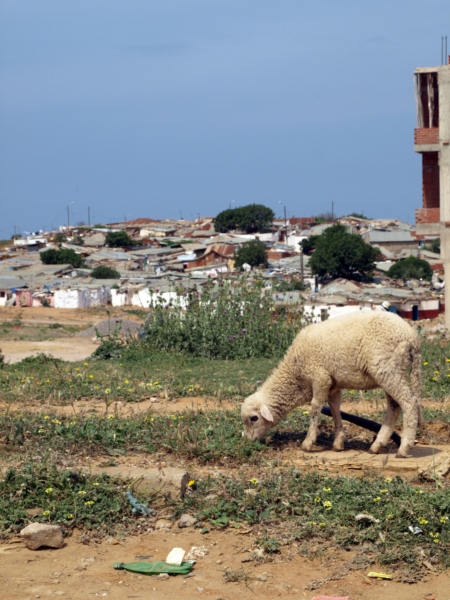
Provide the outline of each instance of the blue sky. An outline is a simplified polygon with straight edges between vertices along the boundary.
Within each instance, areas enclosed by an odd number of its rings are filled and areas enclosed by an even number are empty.
[[[413,152],[415,110],[412,80],[415,67],[439,65],[441,36],[450,33],[448,0],[344,0],[279,0],[165,0],[159,3],[152,0],[1,0],[0,11],[0,238],[10,237],[16,224],[22,232],[66,224],[69,204],[71,222],[87,221],[87,210],[90,206],[92,223],[146,216],[157,218],[216,214],[226,208],[256,202],[268,205],[281,215],[285,204],[288,215],[307,216],[331,209],[332,201],[338,216],[356,211],[375,217],[414,219],[414,209],[421,206],[420,157]]]

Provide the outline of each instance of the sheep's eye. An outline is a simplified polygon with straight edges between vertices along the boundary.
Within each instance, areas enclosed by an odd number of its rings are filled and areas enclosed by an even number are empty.
[[[258,416],[256,415],[252,416],[250,418],[251,423],[252,422],[254,422],[258,421]]]

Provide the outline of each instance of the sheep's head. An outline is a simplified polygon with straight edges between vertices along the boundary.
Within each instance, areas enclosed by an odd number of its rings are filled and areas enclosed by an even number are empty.
[[[252,440],[260,440],[265,437],[274,423],[274,418],[267,404],[267,402],[263,392],[259,391],[245,399],[241,407],[241,415],[244,426],[244,435]]]

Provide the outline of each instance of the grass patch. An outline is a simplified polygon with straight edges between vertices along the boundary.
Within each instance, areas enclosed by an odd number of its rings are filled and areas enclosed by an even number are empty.
[[[344,550],[363,548],[366,556],[383,565],[396,566],[406,565],[410,570],[420,570],[425,559],[432,564],[450,568],[450,489],[425,489],[414,486],[400,478],[376,478],[330,477],[315,473],[307,474],[292,470],[288,472],[260,475],[251,479],[243,475],[239,478],[222,477],[206,479],[197,483],[197,489],[176,511],[194,511],[202,526],[223,528],[241,523],[266,526],[272,531],[283,522],[289,522],[288,532],[284,537],[284,543],[300,542],[306,546],[313,542],[316,546],[330,541]],[[277,539],[267,538],[271,549],[278,549]],[[419,527],[423,532],[415,535],[409,531],[408,526]],[[367,514],[374,518],[354,519],[359,514]],[[213,504],[207,497],[212,494],[217,494]]]
[[[127,483],[104,475],[93,476],[58,469],[53,465],[29,463],[18,469],[9,469],[0,483],[0,539],[4,539],[17,532],[30,522],[60,524],[65,535],[69,535],[72,529],[76,527],[91,531],[98,537],[120,532],[124,533],[136,527],[136,518],[132,515],[130,503],[125,495]],[[27,509],[41,509],[41,513],[32,518],[26,513]]]
[[[4,400],[25,405],[31,401],[44,401],[59,404],[66,404],[85,398],[102,400],[107,404],[115,400],[134,402],[157,395],[168,398],[199,396],[213,397],[222,400],[241,400],[255,391],[279,361],[273,358],[247,359],[233,361],[223,360],[213,360],[172,352],[144,353],[140,352],[138,356],[128,353],[119,360],[102,361],[66,362],[44,355],[27,358],[18,363],[7,365],[0,372],[0,392]]]

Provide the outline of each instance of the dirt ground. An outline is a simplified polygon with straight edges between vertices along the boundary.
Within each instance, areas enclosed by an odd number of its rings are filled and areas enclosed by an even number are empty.
[[[67,545],[59,550],[44,549],[36,551],[27,550],[20,541],[1,546],[0,597],[10,600],[24,600],[37,598],[60,597],[66,600],[102,597],[118,599],[143,598],[177,600],[181,598],[209,598],[216,600],[286,597],[311,600],[315,595],[350,596],[351,600],[420,600],[450,600],[450,580],[448,574],[431,574],[424,580],[413,585],[400,583],[395,572],[393,581],[370,580],[366,571],[347,571],[342,563],[351,559],[351,553],[334,552],[322,560],[307,560],[299,556],[296,546],[290,547],[284,556],[265,563],[245,562],[254,537],[251,531],[243,535],[236,532],[215,532],[203,535],[196,529],[179,530],[175,524],[171,530],[159,530],[120,540],[111,538],[99,544],[82,544],[78,532],[67,540]],[[144,560],[164,560],[171,549],[178,546],[188,551],[193,546],[205,546],[209,553],[197,561],[190,576],[170,576],[168,580],[159,580],[154,576],[142,575],[112,568],[114,563]],[[224,570],[243,573],[248,579],[229,583],[224,581]],[[312,591],[313,581],[324,583]]]
[[[66,326],[71,326],[79,330],[83,330],[110,316],[116,318],[122,317],[142,323],[142,318],[129,312],[130,308],[99,307],[94,309],[58,309],[42,307],[25,308],[13,307],[1,307],[0,312],[0,322],[21,322],[24,326],[16,325],[14,329],[18,338],[25,336],[27,339],[6,339],[0,337],[0,347],[7,363],[18,362],[29,356],[45,353],[64,360],[71,361],[85,360],[93,353],[97,346],[92,340],[67,334],[63,329],[57,339],[41,340],[30,339],[27,335],[27,326],[46,326],[58,324]],[[53,331],[55,338],[57,332]]]

